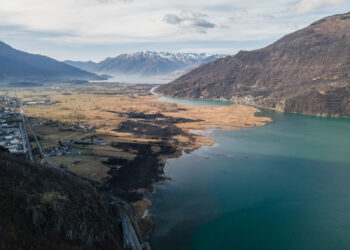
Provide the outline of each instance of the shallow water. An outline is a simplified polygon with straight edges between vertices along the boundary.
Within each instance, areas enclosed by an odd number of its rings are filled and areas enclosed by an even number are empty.
[[[167,161],[165,173],[173,179],[157,187],[157,194],[152,197],[153,205],[151,209],[154,218],[155,228],[151,238],[151,248],[156,250],[189,249],[279,249],[350,249],[350,119],[318,117],[267,111],[262,114],[270,117],[275,121],[267,126],[233,131],[211,131],[215,144],[211,147],[203,147],[188,155]],[[229,104],[200,100],[175,99],[162,97],[162,101],[174,101],[189,105],[208,105]]]

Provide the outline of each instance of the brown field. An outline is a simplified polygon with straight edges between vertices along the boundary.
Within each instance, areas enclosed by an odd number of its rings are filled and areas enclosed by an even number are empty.
[[[209,146],[213,144],[209,137],[195,134],[190,130],[225,129],[237,129],[245,127],[261,126],[269,122],[270,118],[254,116],[259,110],[255,108],[241,105],[192,107],[172,103],[158,102],[156,97],[148,94],[149,86],[133,86],[117,84],[119,85],[87,87],[71,87],[55,89],[51,88],[41,89],[36,88],[20,91],[15,94],[23,101],[50,100],[53,105],[41,105],[25,106],[27,116],[32,117],[31,124],[46,120],[58,121],[68,124],[88,124],[99,127],[93,136],[107,141],[108,145],[104,146],[87,145],[89,146],[74,145],[74,150],[80,151],[83,155],[68,155],[51,157],[56,164],[66,166],[71,171],[90,179],[101,181],[108,176],[109,167],[101,163],[109,158],[133,159],[138,153],[134,149],[123,150],[110,146],[112,142],[148,144],[156,145],[165,142],[174,145],[188,153],[204,145]],[[43,148],[57,146],[59,141],[68,141],[72,139],[79,139],[85,136],[84,130],[68,131],[56,126],[35,126],[34,128],[39,137]],[[182,152],[177,152],[172,155],[159,155],[158,159],[177,157]],[[129,116],[131,114],[155,115],[150,118]],[[152,146],[152,151],[156,153],[161,149],[156,146]]]
[[[262,126],[271,120],[265,117],[258,117],[254,114],[259,111],[257,108],[240,105],[191,107],[173,103],[157,102],[155,96],[123,95],[105,95],[90,93],[86,93],[72,92],[71,95],[65,95],[53,91],[39,94],[58,104],[43,106],[45,105],[26,106],[26,110],[29,116],[37,117],[71,123],[75,122],[84,123],[89,123],[98,126],[97,134],[110,135],[116,136],[127,141],[132,140],[147,142],[157,140],[148,138],[147,139],[128,133],[122,133],[114,131],[119,126],[121,122],[128,120],[140,121],[142,119],[130,119],[120,114],[133,112],[149,114],[162,114],[170,117],[197,120],[193,122],[177,123],[177,126],[183,129],[188,130],[225,129],[238,129],[242,127]],[[39,97],[22,93],[24,102],[38,98]]]

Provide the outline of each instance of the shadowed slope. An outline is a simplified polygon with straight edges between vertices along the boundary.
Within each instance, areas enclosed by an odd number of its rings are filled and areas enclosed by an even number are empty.
[[[98,79],[99,77],[92,73],[87,72],[45,56],[32,54],[17,50],[2,42],[0,42],[0,80],[10,81],[19,80],[51,80],[84,79],[82,80],[91,79]]]
[[[31,164],[0,151],[0,249],[121,249],[121,231],[118,211],[116,207],[111,204],[111,199],[99,192],[91,185],[84,180],[72,174],[43,166]]]

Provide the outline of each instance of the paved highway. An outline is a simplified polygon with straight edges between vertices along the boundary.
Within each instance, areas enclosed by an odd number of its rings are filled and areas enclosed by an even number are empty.
[[[129,218],[121,208],[120,211],[120,217],[122,222],[124,241],[124,247],[130,247],[134,250],[142,250],[142,248],[140,244],[134,229]]]
[[[47,162],[50,166],[57,169],[58,169],[62,170],[56,166],[44,153],[42,149],[41,145],[31,124],[26,114],[24,109],[21,104],[21,113],[24,118],[24,119],[27,123],[29,128],[30,129],[36,143],[39,150],[41,156],[43,160]]]
[[[32,152],[31,145],[29,139],[28,133],[26,125],[26,122],[23,114],[23,110],[21,106],[21,108],[20,113],[23,125],[23,130],[25,134],[25,138],[28,151],[28,154],[30,161],[34,162],[34,160]]]

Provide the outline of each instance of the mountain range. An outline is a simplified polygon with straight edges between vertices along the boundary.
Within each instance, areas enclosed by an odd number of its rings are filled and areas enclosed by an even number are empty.
[[[317,21],[307,27],[286,36],[264,48],[251,51],[241,51],[235,55],[226,57],[204,65],[182,76],[170,83],[159,87],[156,91],[168,96],[181,97],[230,100],[239,103],[255,105],[283,111],[313,114],[328,116],[350,116],[350,12],[348,13],[327,17]]]
[[[210,55],[203,53],[199,54],[193,53],[179,53],[157,52],[144,51],[130,54],[122,54],[116,57],[112,58],[109,57],[102,61],[97,63],[90,61],[85,62],[79,61],[64,61],[68,64],[81,69],[99,74],[105,74],[112,75],[118,78],[124,77],[129,80],[138,78],[142,81],[148,80],[151,78],[166,81],[170,79],[174,79],[184,73],[199,66],[223,57],[225,55]]]
[[[2,42],[0,42],[0,82],[29,81],[50,81],[79,80],[100,79],[100,77],[93,73],[88,72],[45,56],[27,53],[22,51],[17,50]]]

